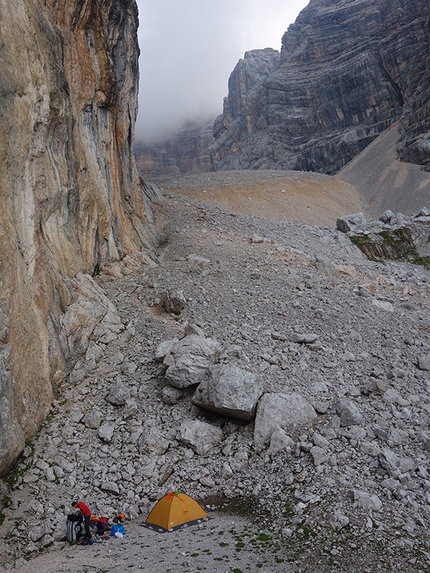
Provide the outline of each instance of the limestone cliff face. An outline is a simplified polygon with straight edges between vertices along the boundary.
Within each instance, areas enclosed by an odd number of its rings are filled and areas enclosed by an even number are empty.
[[[251,89],[244,89],[242,63],[233,71],[223,114],[214,125],[216,141],[211,151],[216,169],[255,168],[282,168],[335,173],[394,122],[400,119],[404,133],[401,144],[402,158],[428,165],[430,163],[429,142],[429,22],[430,10],[428,0],[381,0],[376,3],[372,0],[312,0],[283,36],[280,62],[276,69],[261,77],[256,76]]]
[[[1,224],[0,269],[0,473],[7,470],[23,448],[24,440],[36,432],[51,406],[55,385],[67,372],[73,350],[61,332],[61,316],[78,297],[72,279],[79,273],[94,274],[114,264],[130,253],[152,251],[153,232],[132,153],[137,102],[138,47],[137,34],[138,15],[135,0],[1,0],[0,5],[0,210]]]
[[[409,88],[410,96],[406,98],[406,103],[404,112],[401,119],[400,127],[402,135],[399,145],[399,156],[401,160],[418,164],[423,166],[426,171],[430,171],[430,60],[428,56],[430,52],[430,17],[426,23],[425,28],[427,45],[425,49],[427,54],[426,60],[417,59],[417,64],[419,73],[416,74],[417,85],[412,84]]]
[[[138,142],[135,147],[135,155],[140,174],[146,180],[157,183],[163,183],[175,177],[192,174],[206,172],[212,170],[211,160],[209,150],[214,141],[213,132],[213,120],[204,122],[189,122],[165,141],[157,143],[148,143]]]

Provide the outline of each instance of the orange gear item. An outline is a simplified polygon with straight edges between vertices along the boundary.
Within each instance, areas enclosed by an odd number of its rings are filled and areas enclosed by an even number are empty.
[[[186,494],[175,491],[167,494],[158,501],[149,514],[146,521],[142,524],[150,528],[156,528],[162,531],[171,531],[186,524],[189,525],[200,522],[208,518],[208,514],[198,502]]]

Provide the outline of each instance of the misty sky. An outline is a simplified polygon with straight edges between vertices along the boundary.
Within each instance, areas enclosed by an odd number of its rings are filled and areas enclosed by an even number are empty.
[[[139,41],[141,50],[140,65],[140,83],[139,112],[136,130],[136,139],[153,140],[161,139],[183,125],[188,119],[211,119],[222,112],[223,99],[227,94],[229,76],[239,59],[243,57],[245,51],[268,47],[280,50],[282,35],[304,7],[308,4],[310,0],[137,0],[139,8]]]

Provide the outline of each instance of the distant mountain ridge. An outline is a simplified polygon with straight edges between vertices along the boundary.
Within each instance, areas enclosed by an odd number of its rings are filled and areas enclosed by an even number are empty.
[[[267,54],[260,50],[247,53],[231,74],[228,95],[224,102],[224,113],[216,119],[214,131],[215,143],[210,150],[214,169],[288,169],[334,173],[339,170],[396,121],[400,121],[399,153],[401,159],[430,167],[430,145],[429,22],[430,10],[428,0],[381,0],[376,3],[372,0],[312,0],[283,36],[280,58],[271,70],[267,65]]]

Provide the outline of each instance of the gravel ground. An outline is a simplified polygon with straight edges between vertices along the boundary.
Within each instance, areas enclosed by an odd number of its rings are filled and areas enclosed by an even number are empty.
[[[222,207],[169,193],[155,209],[161,238],[159,265],[142,268],[121,278],[102,274],[96,280],[116,307],[127,330],[106,346],[95,371],[77,384],[64,385],[57,407],[35,441],[28,476],[17,484],[0,530],[0,559],[6,570],[59,572],[112,571],[246,573],[324,573],[429,572],[430,556],[426,531],[430,516],[427,492],[430,488],[428,451],[423,449],[421,433],[427,431],[430,396],[429,374],[416,368],[417,355],[430,354],[429,270],[406,263],[367,261],[358,249],[332,227],[314,226],[235,213]],[[193,406],[187,392],[172,406],[161,401],[164,384],[154,357],[158,343],[182,335],[187,324],[196,324],[225,347],[240,345],[241,363],[261,376],[266,392],[298,391],[320,409],[317,426],[294,434],[294,450],[274,456],[254,451],[253,425],[222,420]],[[64,520],[64,507],[82,494],[97,514],[124,510],[134,514],[134,520],[126,522],[127,536],[88,546],[70,546],[58,540],[36,556],[34,549],[27,564],[21,557],[28,549],[24,521],[31,528],[27,507],[36,501],[50,515]],[[214,507],[206,524],[163,534],[140,526],[155,499],[177,488]],[[183,419],[202,419],[223,429],[223,443],[208,456],[197,455],[177,441],[177,430]],[[129,438],[133,430],[151,421],[170,442],[169,450],[159,457],[138,451]],[[52,442],[72,467],[71,479],[44,480],[41,468]],[[134,391],[142,412],[130,417],[106,402],[106,394],[115,383]],[[377,459],[383,448],[389,448],[402,457],[415,458],[414,471],[389,478]],[[103,441],[80,421],[91,408],[98,408],[117,429],[111,444]],[[179,287],[184,291],[188,303],[180,318],[161,311],[159,301],[164,290]],[[356,402],[362,412],[362,420],[350,428],[341,426],[334,404],[337,398]],[[104,470],[111,480],[130,480],[114,496],[101,491],[97,473]],[[290,340],[293,334],[312,331],[323,343],[313,350]],[[392,306],[394,313],[373,305],[373,296],[358,296],[358,286],[372,284],[378,301]],[[310,454],[317,436],[327,450],[326,460],[320,466]],[[154,461],[155,472],[135,485],[132,478],[149,459]],[[329,259],[328,272],[316,268],[316,257]],[[228,462],[233,469],[232,476],[223,478],[221,468]],[[359,493],[365,491],[367,506],[360,505]],[[260,211],[258,196],[253,203],[254,212]],[[318,220],[318,205],[309,212]],[[74,454],[78,446],[86,462]],[[170,463],[175,470],[163,476]],[[333,264],[343,271],[335,275]]]
[[[276,572],[289,573],[297,570],[291,565],[286,563],[288,557],[283,549],[266,532],[250,521],[236,516],[231,516],[214,511],[205,523],[167,533],[161,533],[147,529],[134,522],[126,525],[126,535],[121,539],[111,537],[90,546],[71,546],[67,543],[57,545],[56,549],[33,559],[26,563],[22,558],[13,570],[22,573],[31,573],[38,570],[48,573],[108,572],[113,571],[123,573],[127,571],[149,573],[188,573],[200,571],[213,573],[248,572]]]
[[[366,212],[366,204],[353,186],[347,182],[323,174],[292,171],[256,170],[242,170],[199,174],[187,176],[170,181],[164,187],[165,189],[202,202],[218,206],[245,215],[256,215],[268,219],[294,221],[308,225],[335,226],[337,218],[349,213]]]

